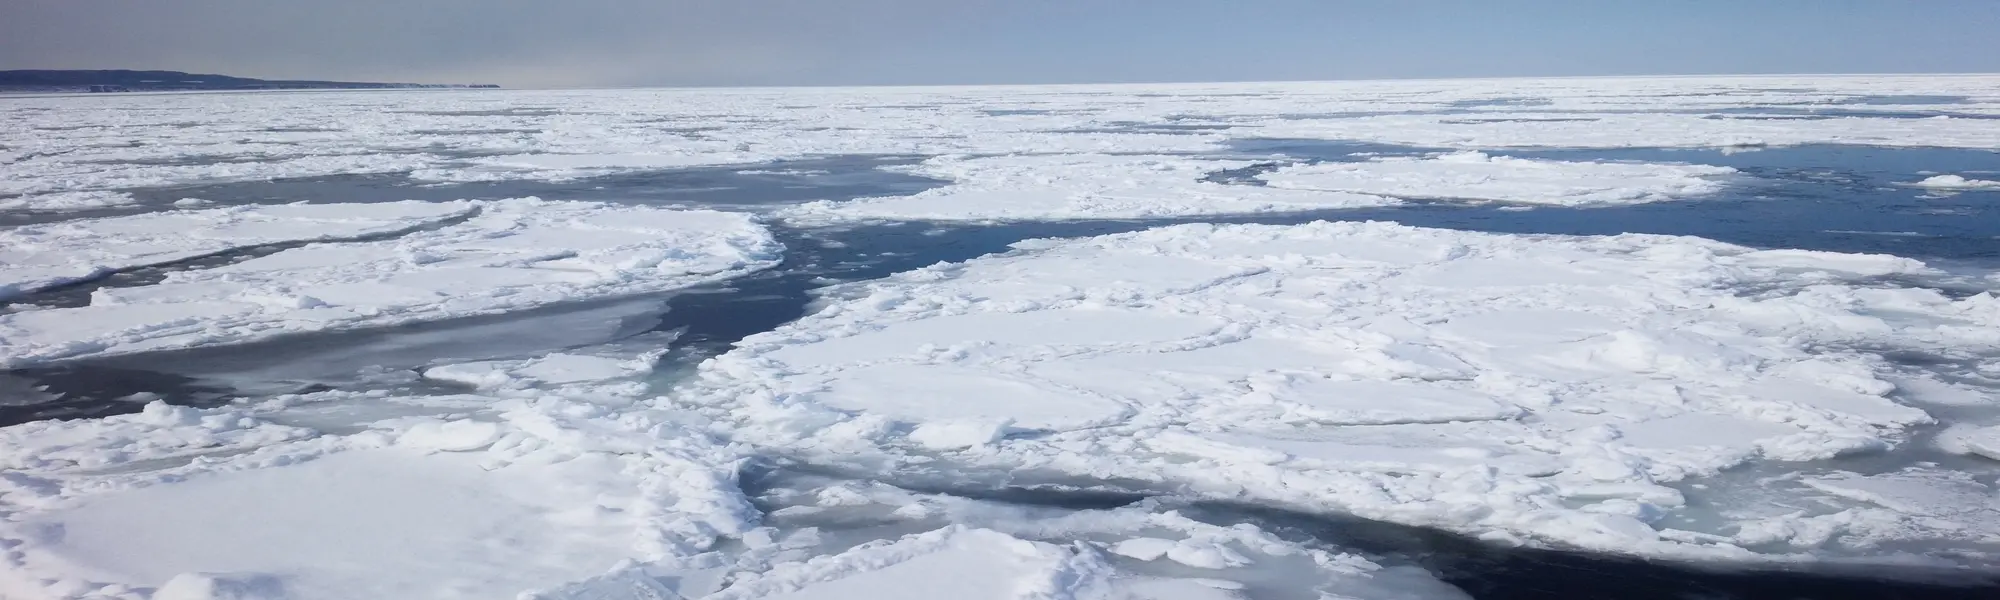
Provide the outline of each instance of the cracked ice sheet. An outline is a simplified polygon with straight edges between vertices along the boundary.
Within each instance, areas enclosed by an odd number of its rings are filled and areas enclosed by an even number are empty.
[[[1704,510],[1668,485],[1753,461],[1805,461],[1886,448],[1931,417],[1885,396],[1895,390],[1866,354],[1839,350],[1844,344],[1994,346],[2000,300],[1987,293],[1956,301],[1928,290],[1874,290],[1842,284],[1843,278],[1929,272],[1921,263],[1893,257],[1755,250],[1695,238],[1516,236],[1425,229],[1378,223],[1317,223],[1290,227],[1192,225],[1080,240],[1022,242],[1014,253],[928,268],[835,291],[827,309],[775,331],[748,337],[676,392],[676,401],[737,424],[736,439],[845,462],[875,452],[920,462],[944,458],[961,469],[1051,470],[1089,477],[1115,476],[1222,498],[1286,503],[1506,539],[1557,542],[1613,552],[1747,558],[1728,530],[1680,531],[1657,525],[1665,515]],[[1775,291],[1740,297],[1731,288],[1761,285]]]
[[[159,284],[96,290],[88,307],[29,310],[0,316],[0,364],[17,366],[60,359],[243,342],[287,334],[385,325],[519,310],[547,304],[671,290],[733,277],[777,264],[782,248],[751,216],[731,213],[670,210],[586,202],[555,202],[530,199],[473,202],[481,212],[467,221],[390,240],[309,245],[220,267],[171,273]],[[343,207],[364,213],[379,204]]]
[[[924,600],[945,597],[987,600],[1034,599],[1097,600],[1229,600],[1246,598],[1245,585],[1227,578],[1231,573],[1219,569],[1249,565],[1254,560],[1227,547],[1224,540],[1197,539],[1179,542],[1149,538],[1129,540],[1161,543],[1197,569],[1216,569],[1214,577],[1160,576],[1121,567],[1160,556],[1128,560],[1116,555],[1123,545],[1078,542],[1062,545],[1025,539],[990,529],[952,526],[891,540],[866,544],[838,554],[801,562],[777,564],[765,572],[745,574],[705,599],[730,600],[761,598],[792,600]],[[1293,571],[1286,592],[1309,588],[1328,597],[1384,599],[1460,598],[1464,595],[1432,579],[1391,572],[1373,582],[1381,567],[1358,557],[1320,552],[1310,557],[1323,562]],[[1276,552],[1286,559],[1311,552],[1293,547]],[[1224,555],[1241,562],[1222,563]],[[1267,557],[1252,550],[1250,556]]]
[[[1104,509],[1067,509],[986,501],[947,494],[914,492],[878,482],[809,476],[788,477],[759,495],[758,502],[783,506],[768,512],[761,526],[738,535],[741,549],[726,551],[697,571],[676,570],[673,565],[647,565],[531,595],[538,600],[575,600],[632,597],[634,589],[657,593],[654,597],[719,598],[1052,598],[1127,600],[1251,598],[1310,590],[1329,597],[1375,600],[1459,599],[1465,596],[1416,567],[1383,565],[1354,554],[1289,542],[1249,524],[1222,526],[1191,520],[1170,506],[1149,502]]]
[[[381,235],[423,226],[472,213],[476,206],[467,202],[434,203],[407,201],[371,204],[303,204],[180,211],[22,226],[0,231],[0,299],[91,278],[116,271],[189,259],[251,246]]]
[[[1490,156],[1479,152],[1461,152],[1422,158],[1386,158],[1354,163],[1329,163],[1283,168],[1260,176],[1269,186],[1290,189],[1367,193],[1406,197],[1453,198],[1571,206],[1635,204],[1701,196],[1721,191],[1734,169],[1699,165],[1552,161]]]
[[[1248,166],[1253,162],[1162,155],[1040,154],[1027,155],[933,158],[910,170],[916,174],[953,180],[952,185],[907,196],[868,198],[842,202],[823,201],[798,206],[778,213],[783,219],[807,222],[862,220],[1021,220],[1119,218],[1150,218],[1293,211],[1392,205],[1401,202],[1393,198],[1362,194],[1229,185],[1202,181],[1211,172]]]
[[[1418,569],[1377,565],[1363,557],[1291,544],[1252,527],[1208,525],[1150,506],[1056,513],[939,494],[918,494],[876,483],[839,481],[816,489],[783,488],[766,494],[804,500],[762,524],[733,479],[744,448],[716,445],[698,418],[643,408],[624,410],[568,399],[579,385],[638,397],[637,370],[595,368],[573,353],[492,365],[512,372],[563,373],[564,392],[402,398],[378,393],[326,392],[206,410],[152,404],[141,414],[101,419],[32,423],[1,429],[0,540],[8,545],[0,592],[10,598],[120,598],[207,597],[222,589],[295,600],[391,597],[581,599],[643,597],[831,597],[888,590],[935,596],[931,583],[961,585],[974,597],[1176,598],[1219,600],[1245,597],[1243,579],[1375,600],[1463,597]],[[886,532],[820,531],[817,510],[888,515]],[[606,348],[596,355],[598,366],[646,361],[652,354]]]

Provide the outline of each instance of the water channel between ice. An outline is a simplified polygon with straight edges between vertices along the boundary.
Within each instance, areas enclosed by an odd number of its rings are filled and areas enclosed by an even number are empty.
[[[456,387],[413,376],[418,367],[462,361],[528,357],[578,347],[669,345],[652,384],[664,391],[702,359],[719,354],[747,335],[767,331],[805,315],[829,287],[1003,251],[1019,240],[1126,232],[1185,222],[1294,224],[1318,220],[1385,220],[1417,226],[1504,233],[1577,234],[1645,233],[1699,236],[1753,247],[1892,254],[1926,260],[1946,274],[1922,281],[1878,281],[1874,285],[1932,287],[1958,297],[1990,290],[1996,280],[1980,276],[2000,268],[2000,192],[1942,194],[1904,186],[1928,172],[2000,172],[2000,154],[1975,150],[1812,146],[1736,152],[1652,149],[1495,151],[1495,155],[1561,159],[1684,162],[1735,167],[1747,178],[1716,197],[1618,207],[1558,208],[1424,198],[1394,207],[1172,219],[986,223],[898,222],[816,227],[772,224],[787,253],[777,269],[683,292],[549,307],[522,313],[285,338],[249,344],[79,361],[0,373],[0,394],[12,389],[43,401],[0,405],[0,424],[131,412],[148,397],[195,405],[322,389],[452,392]],[[1107,482],[1043,481],[974,473],[953,478],[915,477],[877,483],[1048,511],[1087,511],[1154,501],[1217,524],[1254,523],[1310,543],[1399,557],[1481,598],[1593,597],[1612,591],[1633,598],[1730,597],[1896,598],[1996,597],[2000,582],[1971,588],[1928,584],[1944,574],[1927,570],[1844,573],[1835,568],[1750,573],[1541,550],[1499,548],[1436,532],[1275,508],[1176,500],[1168,490],[1130,488]],[[141,197],[194,196],[221,203],[487,198],[531,195],[754,211],[809,200],[910,194],[943,183],[879,169],[915,158],[834,157],[748,169],[699,169],[618,175],[559,183],[534,182],[417,186],[394,175],[346,176],[141,191]],[[1919,438],[1890,453],[1836,458],[1827,465],[1762,465],[1699,481],[1708,498],[1755,499],[1760,487],[1787,483],[1762,468],[1836,467],[1866,473],[1922,460],[1972,472],[1986,484],[2000,477],[2000,463],[1942,454]],[[1257,174],[1285,165],[1423,153],[1427,149],[1300,140],[1252,140],[1237,143],[1229,153],[1266,162],[1210,177],[1223,185],[1258,185]],[[843,478],[840,465],[801,465],[775,456],[745,478],[746,489],[762,502],[778,502],[764,491]],[[1901,368],[1995,391],[2000,385],[1967,366],[1988,358],[1900,353],[1884,357]],[[839,531],[860,539],[924,530],[936,524],[826,514],[790,525]],[[17,300],[53,304],[76,301],[75,287]],[[144,274],[124,274],[91,286],[137,285]],[[253,249],[214,261],[247,258],[262,250]],[[1286,597],[1275,587],[1262,597]]]

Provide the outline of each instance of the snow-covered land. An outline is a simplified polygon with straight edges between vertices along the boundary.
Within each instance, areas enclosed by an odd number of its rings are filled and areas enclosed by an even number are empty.
[[[1401,600],[1467,597],[1431,559],[1454,550],[1371,547],[1366,530],[1508,548],[1815,569],[1829,564],[1976,571],[2000,556],[2000,288],[1983,194],[2000,157],[2000,76],[1799,77],[982,87],[203,94],[0,98],[0,391],[0,449],[0,598],[158,600],[416,598],[599,600],[977,598],[1213,600],[1308,597]],[[1682,235],[1530,235],[1630,231],[1633,223],[1709,223],[1712,239]],[[1813,163],[1823,147],[1902,155],[1851,170]],[[1836,213],[1827,223],[1764,223],[1756,206]],[[52,420],[35,406],[85,405],[110,417]],[[1774,155],[1802,150],[1761,164],[1701,149]],[[659,189],[718,190],[712,204]],[[908,188],[867,183],[889,170]],[[1796,244],[1811,233],[1847,246]]]

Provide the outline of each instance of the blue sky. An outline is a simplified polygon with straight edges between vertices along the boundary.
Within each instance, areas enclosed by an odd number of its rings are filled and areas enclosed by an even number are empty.
[[[569,0],[300,0],[0,0],[0,68],[159,68],[273,77],[501,83],[514,86],[769,85],[1091,82],[1745,73],[2000,72],[2000,0],[1361,0],[1156,0]]]

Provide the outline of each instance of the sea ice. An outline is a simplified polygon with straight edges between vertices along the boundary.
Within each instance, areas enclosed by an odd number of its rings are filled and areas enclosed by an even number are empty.
[[[431,203],[408,201],[376,204],[301,204],[168,212],[22,226],[0,231],[0,299],[130,268],[174,262],[258,245],[362,237],[408,230],[470,214],[478,209],[470,202]]]
[[[775,265],[781,247],[750,215],[704,211],[682,211],[581,202],[551,202],[531,198],[467,203],[458,209],[481,211],[464,222],[387,240],[306,245],[216,268],[173,272],[158,284],[96,290],[88,307],[33,310],[0,315],[0,365],[22,365],[67,358],[243,342],[284,334],[385,325],[518,310],[547,304],[671,290],[731,277]],[[49,252],[39,261],[61,265],[92,264],[67,252]],[[126,263],[164,260],[157,254],[113,250]],[[192,251],[175,244],[168,257],[184,257]],[[143,239],[110,246],[120,250],[144,243]],[[364,213],[380,204],[343,208]],[[389,204],[384,210],[401,211],[409,207]],[[85,257],[108,251],[85,248]],[[89,229],[97,236],[111,228]]]
[[[0,212],[13,211],[54,212],[71,211],[121,206],[138,202],[130,193],[111,191],[82,191],[39,194],[11,197],[0,197]]]
[[[1182,226],[1094,238],[1022,242],[1013,253],[927,268],[847,289],[817,314],[745,341],[707,364],[675,398],[733,426],[737,440],[845,462],[858,453],[927,462],[947,450],[959,471],[1037,468],[1089,477],[1107,474],[1197,494],[1299,505],[1400,522],[1622,552],[1741,557],[1721,531],[1677,531],[1661,516],[1695,509],[1678,484],[1749,462],[1812,460],[1898,444],[1930,415],[1888,397],[1897,387],[1852,343],[1975,346],[2000,343],[1976,330],[2000,325],[1989,298],[1900,293],[1843,282],[1890,273],[1922,277],[1929,267],[1903,258],[1756,250],[1693,238],[1516,236],[1415,228],[1381,223],[1315,223],[1297,226]],[[996,435],[1001,424],[1036,434]]]
[[[85,192],[233,181],[372,173],[446,182],[518,179],[569,179],[609,173],[760,162],[815,155],[994,156],[1013,154],[1118,154],[1190,155],[1221,150],[1233,139],[1286,137],[1474,150],[1505,148],[1755,147],[1810,144],[1992,148],[2000,144],[2000,120],[1899,114],[1941,107],[1875,105],[1821,117],[1809,112],[1844,100],[1915,94],[1963,97],[1950,113],[2000,115],[2000,87],[1992,76],[1611,78],[1565,80],[1325,82],[927,88],[828,88],[776,90],[702,90],[480,91],[479,95],[390,91],[350,95],[335,103],[314,95],[244,94],[10,99],[0,109],[1,195]],[[1111,194],[1039,201],[1071,211],[1140,212]],[[1312,200],[1277,196],[1272,204],[1313,204]],[[1358,201],[1328,197],[1320,207]],[[1755,109],[1780,110],[1772,120]]]
[[[1476,199],[1535,204],[1576,205],[1630,204],[1696,197],[1720,191],[1735,169],[1696,165],[1550,161],[1491,156],[1480,152],[1459,152],[1424,158],[1382,158],[1361,162],[1336,162],[1284,168],[1263,175],[1259,178],[1278,188],[1364,193],[1404,197]]]
[[[780,212],[785,219],[809,222],[831,220],[1027,220],[1097,218],[1147,218],[1379,206],[1399,203],[1393,198],[1352,193],[1318,192],[1220,184],[1201,180],[1213,171],[1245,167],[1252,162],[1159,155],[1058,154],[952,157],[933,158],[912,172],[952,180],[953,185],[908,196],[869,198],[843,202],[813,202]]]
[[[1917,187],[1946,190],[1979,190],[2000,189],[2000,181],[1973,179],[1958,175],[1936,175],[1909,185]]]
[[[68,442],[67,455],[93,444],[103,454],[134,451],[113,461],[36,457],[33,447],[7,447],[12,464],[0,482],[1,542],[9,549],[0,572],[0,596],[13,597],[144,597],[135,591],[156,587],[184,594],[241,588],[288,599],[399,598],[492,598],[584,580],[624,563],[669,561],[702,553],[721,536],[742,534],[755,519],[728,471],[736,455],[680,425],[635,413],[613,418],[598,406],[552,399],[488,400],[480,416],[406,417],[358,423],[359,432],[340,436],[259,424],[253,416],[310,407],[325,400],[303,397],[272,407],[238,407],[208,411],[163,407],[136,416],[57,423],[59,429],[101,434]],[[9,427],[9,438],[48,446],[47,427]],[[147,446],[100,437],[121,434],[150,436]],[[163,419],[174,423],[141,433],[132,425]],[[407,400],[377,396],[365,399],[376,405]]]
[[[947,477],[936,486],[1085,481],[1173,495],[1295,507],[1456,530],[1488,539],[1650,555],[1786,559],[1831,548],[2000,548],[1992,479],[1921,464],[1851,473],[1788,463],[1920,444],[1919,427],[1992,403],[1971,389],[1888,369],[1885,348],[1991,357],[2000,346],[2000,297],[1886,284],[1936,273],[1902,257],[1745,248],[1690,238],[1506,236],[1365,223],[1286,227],[1193,225],[1099,238],[1020,242],[1014,252],[839,288],[808,316],[705,362],[664,397],[646,380],[658,355],[593,348],[659,305],[582,310],[550,332],[407,338],[334,350],[272,373],[346,372],[390,358],[416,378],[467,393],[423,396],[347,391],[255,398],[208,410],[154,403],[131,415],[0,428],[0,596],[31,598],[463,598],[932,597],[943,587],[971,597],[1223,599],[1294,594],[1380,599],[1457,596],[1422,572],[1283,541],[1248,524],[1198,524],[1155,499],[1101,511],[1012,505],[857,481],[761,491],[768,515],[746,498],[745,465],[774,455],[871,477]],[[789,206],[776,216],[801,225],[862,221],[1170,218],[1393,205],[1410,196],[1587,205],[1698,198],[1740,176],[1716,166],[1502,159],[1478,152],[1522,147],[1645,148],[1844,144],[2000,148],[2000,120],[1899,114],[1940,108],[1881,104],[1911,94],[1961,97],[1952,114],[2000,115],[2000,80],[1992,76],[1767,77],[897,88],[211,94],[9,99],[0,103],[0,212],[52,212],[123,206],[190,184],[360,174],[396,183],[554,180],[812,156],[909,156],[907,171],[951,182],[922,194]],[[0,230],[0,297],[255,246],[314,242],[227,265],[175,271],[156,283],[111,282],[78,309],[12,305],[0,318],[0,367],[483,314],[681,288],[776,265],[778,244],[751,216],[575,202],[486,201],[232,207],[20,226]],[[1443,154],[1285,167],[1243,158],[1255,138],[1372,142]],[[1946,428],[1934,442],[1948,452],[1993,457],[1991,420]],[[1946,190],[1992,186],[1967,170],[1912,184]],[[1758,488],[1760,505],[1727,507],[1722,483]],[[1266,170],[1258,181],[1213,176]],[[54,395],[10,380],[7,391]],[[533,358],[522,347],[570,349]]]

